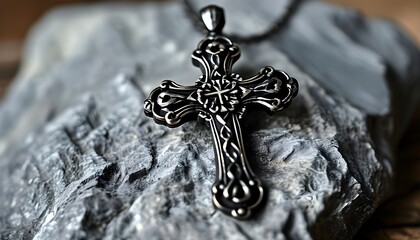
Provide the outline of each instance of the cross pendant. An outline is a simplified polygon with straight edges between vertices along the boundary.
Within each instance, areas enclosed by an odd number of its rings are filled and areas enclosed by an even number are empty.
[[[240,57],[240,50],[231,40],[221,33],[225,23],[223,9],[216,6],[208,6],[201,11],[201,17],[208,31],[208,36],[200,42],[197,48],[192,55],[193,65],[201,69],[203,75],[199,77],[194,86],[182,86],[170,80],[163,81],[159,87],[153,90],[143,106],[146,115],[153,118],[156,123],[165,125],[169,127],[177,127],[184,123],[198,118],[208,123],[211,128],[216,161],[216,179],[212,189],[214,206],[235,218],[242,219],[249,217],[251,213],[261,202],[264,196],[264,191],[260,181],[250,168],[245,152],[241,130],[240,121],[247,111],[262,109],[270,113],[282,110],[290,104],[293,97],[297,96],[298,88],[297,81],[284,72],[276,70],[271,67],[266,67],[254,76],[248,79],[243,79],[237,74],[231,72],[232,66]]]

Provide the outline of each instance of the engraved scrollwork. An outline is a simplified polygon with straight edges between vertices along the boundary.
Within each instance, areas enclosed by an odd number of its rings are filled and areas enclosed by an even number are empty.
[[[211,124],[214,140],[216,144],[218,171],[218,177],[212,188],[214,204],[220,209],[228,213],[237,218],[246,218],[250,215],[252,210],[262,201],[264,192],[259,180],[255,176],[248,164],[244,151],[244,147],[242,141],[242,135],[237,115],[230,113],[226,113],[223,118],[221,115],[212,115],[212,124]]]
[[[232,43],[231,40],[223,36],[210,36],[205,39],[198,45],[197,50],[193,51],[192,58],[193,65],[200,68],[202,72],[204,77],[203,81],[206,82],[216,77],[220,77],[229,73],[230,73],[233,64],[238,60],[240,56],[240,52],[239,48]]]

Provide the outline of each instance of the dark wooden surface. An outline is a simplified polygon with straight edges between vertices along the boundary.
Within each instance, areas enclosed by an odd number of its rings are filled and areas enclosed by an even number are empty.
[[[0,101],[12,79],[16,73],[18,69],[21,53],[21,44],[16,41],[10,41],[8,42],[4,41],[0,43]]]
[[[395,185],[395,194],[389,199],[385,201],[360,232],[356,239],[390,239],[394,240],[411,239],[420,239],[420,113],[417,113],[413,120],[400,145],[398,153],[398,161]],[[100,0],[46,0],[42,1],[24,0],[1,0],[0,5],[0,101],[4,94],[6,89],[18,70],[21,53],[22,42],[30,26],[46,11],[55,6],[69,3],[82,2],[96,2]],[[392,0],[329,0],[348,6],[357,8],[367,15],[391,18],[401,25],[420,43],[420,0],[402,0],[398,1]]]

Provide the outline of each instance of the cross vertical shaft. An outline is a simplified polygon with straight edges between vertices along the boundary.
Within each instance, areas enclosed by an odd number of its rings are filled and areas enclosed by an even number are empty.
[[[259,179],[257,179],[249,166],[245,153],[245,149],[243,143],[243,139],[239,119],[236,113],[228,113],[223,116],[221,115],[212,114],[208,120],[211,128],[213,137],[216,161],[216,180],[212,188],[213,198],[213,203],[220,209],[237,218],[246,218],[251,214],[251,210],[261,202],[263,197],[263,191]]]

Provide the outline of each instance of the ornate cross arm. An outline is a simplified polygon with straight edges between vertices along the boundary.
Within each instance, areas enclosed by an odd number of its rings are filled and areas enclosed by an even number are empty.
[[[240,81],[239,84],[243,92],[242,103],[243,105],[247,106],[247,110],[256,109],[263,109],[270,114],[288,107],[293,99],[298,93],[298,82],[283,71],[278,71],[271,67],[265,67],[257,74],[251,78]]]
[[[156,88],[151,92],[149,97],[144,104],[144,110],[146,115],[153,118],[156,123],[168,126],[169,127],[177,127],[188,121],[195,120],[197,119],[198,112],[202,109],[202,105],[196,102],[195,99],[191,99],[189,96],[197,90],[197,86],[182,86],[170,80],[166,80],[161,83],[160,87]]]
[[[256,207],[261,203],[264,196],[264,191],[260,182],[250,168],[246,156],[240,124],[240,120],[246,111],[252,109],[263,109],[270,113],[286,108],[297,94],[298,90],[297,81],[284,72],[276,70],[271,67],[266,67],[253,77],[244,80],[237,74],[231,72],[232,65],[239,59],[240,53],[239,48],[233,44],[231,40],[221,34],[224,22],[223,10],[214,6],[209,6],[202,11],[203,20],[210,34],[200,43],[192,55],[193,64],[201,69],[203,75],[196,81],[196,85],[185,87],[168,80],[163,81],[159,87],[152,91],[144,106],[146,115],[153,118],[156,123],[172,127],[177,127],[185,122],[199,118],[204,119],[211,127],[215,153],[217,174],[215,182],[212,188],[213,202],[216,207],[229,215],[239,219],[247,218]]]

